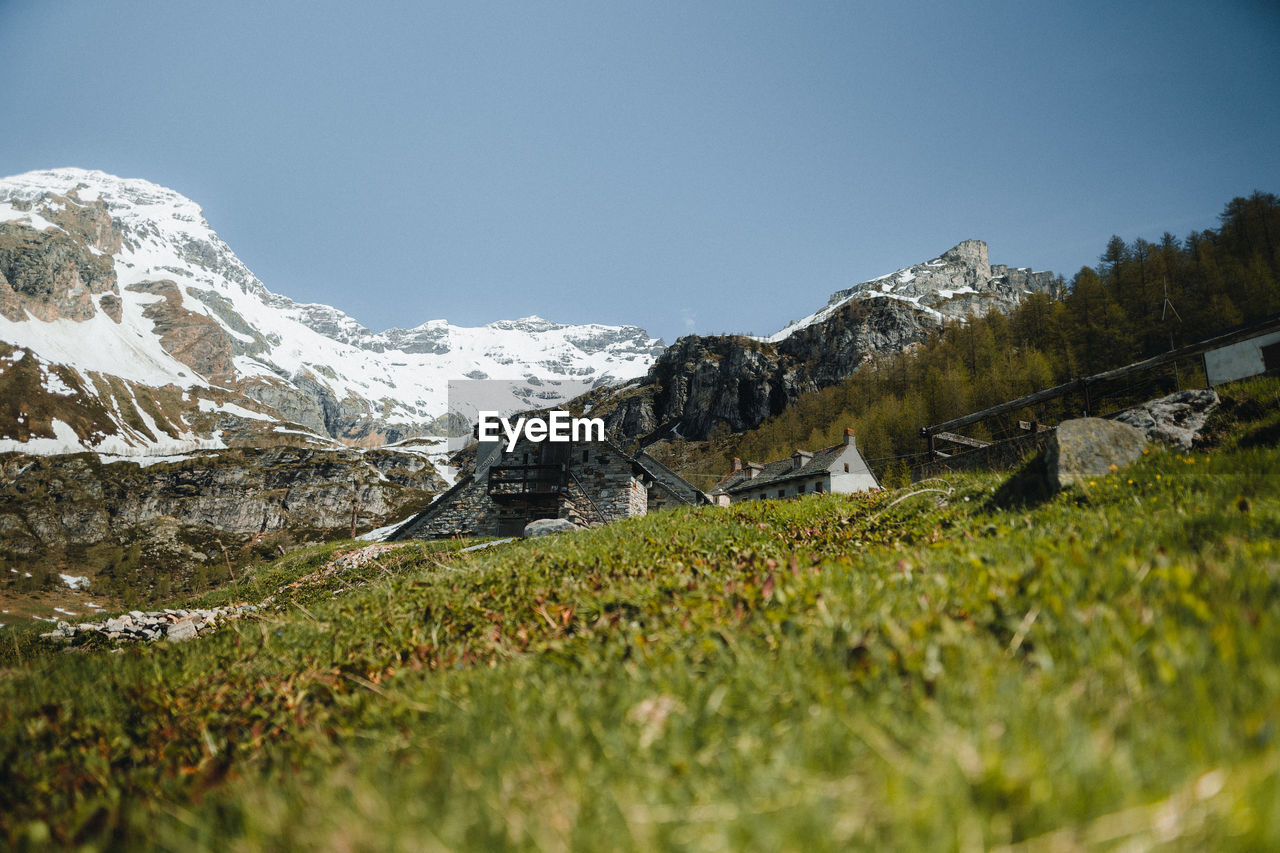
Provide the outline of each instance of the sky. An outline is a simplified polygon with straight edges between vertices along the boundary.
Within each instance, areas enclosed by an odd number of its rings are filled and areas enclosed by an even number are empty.
[[[1274,2],[750,2],[319,2],[0,0],[0,59],[8,82],[0,91],[0,175],[75,165],[175,188],[201,205],[210,224],[270,289],[301,302],[330,303],[375,331],[443,318],[468,326],[535,314],[561,323],[636,324],[669,341],[688,333],[770,333],[820,307],[838,289],[937,256],[964,238],[988,241],[992,262],[1052,270],[1067,277],[1096,262],[1110,236],[1151,239],[1213,227],[1231,197],[1280,190],[1280,8]]]

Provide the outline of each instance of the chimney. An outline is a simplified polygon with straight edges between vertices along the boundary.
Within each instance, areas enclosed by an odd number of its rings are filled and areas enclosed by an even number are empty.
[[[844,443],[846,446],[855,445],[854,432],[852,428],[846,427],[844,430]]]
[[[730,473],[736,473],[742,471],[742,460],[738,457],[734,457],[732,461],[732,467]]]

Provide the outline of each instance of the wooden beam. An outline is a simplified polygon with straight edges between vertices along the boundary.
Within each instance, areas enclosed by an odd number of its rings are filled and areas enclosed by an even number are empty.
[[[949,432],[936,433],[936,438],[971,447],[978,448],[983,448],[988,446],[992,443]]]

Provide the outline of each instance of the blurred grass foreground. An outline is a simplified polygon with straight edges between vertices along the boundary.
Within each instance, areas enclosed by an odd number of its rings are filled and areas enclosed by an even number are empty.
[[[30,632],[0,633],[0,838],[8,848],[300,849],[761,849],[1280,849],[1280,381],[1258,380],[1228,389],[1205,446],[1187,454],[1156,448],[1135,465],[1037,503],[1002,509],[991,498],[1010,474],[959,475],[869,496],[825,496],[668,512],[589,531],[462,552],[471,542],[413,543],[342,564],[354,542],[293,553],[196,602],[269,601],[262,611],[188,643],[119,646],[94,637],[67,650]]]

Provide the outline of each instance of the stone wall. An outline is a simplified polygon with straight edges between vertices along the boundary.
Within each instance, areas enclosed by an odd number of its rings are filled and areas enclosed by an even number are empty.
[[[430,539],[457,536],[481,536],[496,535],[496,506],[488,496],[486,482],[468,478],[440,497],[434,505],[397,531],[394,539]]]
[[[604,517],[598,507],[577,482],[571,480],[566,494],[560,503],[559,518],[567,519],[581,525],[595,525],[607,523],[608,519]]]
[[[655,480],[648,491],[647,508],[650,512],[677,506],[684,507],[690,506],[686,501],[682,499],[671,489],[661,482]]]
[[[575,445],[570,465],[572,480],[589,494],[597,507],[609,521],[647,514],[647,491],[634,475],[632,461],[603,443],[593,443],[589,445]],[[588,450],[587,462],[582,462],[581,449]]]

